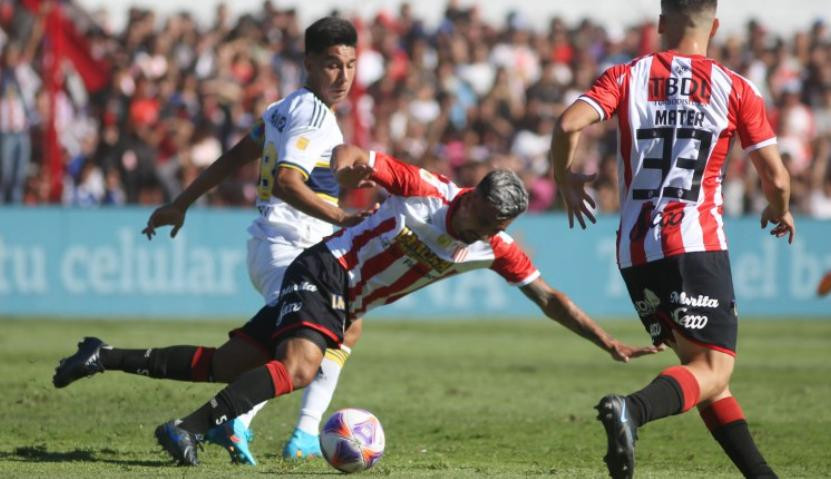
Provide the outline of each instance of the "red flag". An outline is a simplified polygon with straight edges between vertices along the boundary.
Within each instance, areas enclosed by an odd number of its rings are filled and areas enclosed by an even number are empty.
[[[47,38],[51,37],[55,43],[60,42],[62,46],[58,63],[62,57],[69,59],[82,79],[88,91],[96,92],[106,87],[110,80],[110,68],[106,61],[94,58],[88,42],[78,31],[72,21],[64,16],[60,3],[55,0],[23,0],[23,6],[34,12],[38,12],[44,2],[51,2],[53,5],[47,16],[47,25],[46,34]]]
[[[49,202],[59,202],[62,194],[63,180],[63,169],[62,152],[60,147],[56,125],[56,118],[57,96],[63,85],[63,74],[60,67],[63,56],[63,36],[61,32],[63,25],[61,21],[59,8],[57,4],[47,15],[45,19],[45,45],[43,58],[44,66],[44,82],[49,101],[49,115],[45,130],[44,147],[44,164],[48,165],[49,183]]]

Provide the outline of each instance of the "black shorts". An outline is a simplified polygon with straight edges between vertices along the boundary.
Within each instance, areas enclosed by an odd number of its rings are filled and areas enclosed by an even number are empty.
[[[327,347],[338,348],[344,339],[344,333],[348,326],[347,292],[348,284],[347,272],[324,244],[320,243],[302,252],[289,266],[285,273],[279,299],[275,305],[264,307],[242,327],[229,332],[229,336],[243,338],[264,350],[269,356],[273,355],[277,346],[282,340],[292,337],[302,337],[312,340],[324,351]]]
[[[632,301],[642,322],[656,344],[673,342],[672,329],[693,342],[712,349],[735,355],[737,338],[737,316],[729,258],[726,251],[687,253],[620,270]]]

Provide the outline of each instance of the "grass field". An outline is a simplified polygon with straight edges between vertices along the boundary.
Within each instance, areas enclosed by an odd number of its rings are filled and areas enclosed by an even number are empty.
[[[391,322],[369,319],[362,339],[345,369],[332,408],[355,406],[373,411],[385,425],[388,450],[379,465],[363,475],[428,478],[521,477],[605,478],[602,461],[605,439],[592,407],[605,392],[629,392],[645,384],[662,368],[675,362],[670,352],[626,364],[616,363],[589,343],[546,320],[504,321]],[[299,464],[283,462],[278,453],[295,420],[300,393],[273,401],[254,422],[257,435],[252,447],[261,464],[255,468],[229,465],[226,452],[212,446],[200,452],[201,466],[189,469],[174,467],[156,444],[152,432],[157,424],[190,411],[208,399],[219,386],[154,380],[120,373],[106,373],[57,391],[50,384],[56,360],[74,351],[76,341],[83,335],[98,335],[112,344],[125,347],[222,343],[226,331],[237,323],[214,321],[97,321],[1,320],[0,335],[0,477],[99,477],[330,477],[339,473],[321,461]],[[741,401],[759,445],[782,478],[831,478],[831,321],[742,321],[739,357],[732,388]],[[652,423],[641,430],[637,453],[639,478],[729,478],[740,477],[694,413]],[[648,339],[635,320],[603,322],[604,326],[622,339],[643,344]]]

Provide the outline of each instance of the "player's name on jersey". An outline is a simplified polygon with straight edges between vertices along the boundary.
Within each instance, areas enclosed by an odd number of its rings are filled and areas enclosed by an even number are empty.
[[[696,110],[690,109],[678,109],[674,110],[656,110],[654,118],[654,126],[676,126],[699,127],[704,127],[704,122],[705,114]]]

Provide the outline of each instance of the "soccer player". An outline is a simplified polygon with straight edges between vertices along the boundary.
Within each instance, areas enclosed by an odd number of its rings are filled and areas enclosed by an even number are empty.
[[[209,167],[172,202],[153,211],[143,232],[151,239],[158,226],[172,225],[171,237],[175,237],[184,222],[187,209],[193,202],[243,165],[260,157],[257,205],[260,214],[249,227],[247,263],[250,280],[269,305],[277,301],[285,269],[300,252],[333,232],[333,225],[348,226],[360,222],[369,212],[350,214],[338,208],[338,186],[328,166],[332,149],[344,140],[331,107],[346,98],[355,75],[357,33],[350,22],[336,17],[325,17],[310,25],[305,32],[305,66],[307,73],[306,86],[269,106],[251,131]],[[356,320],[346,335],[345,343],[340,348],[327,351],[318,375],[304,396],[297,425],[282,454],[287,458],[307,458],[321,455],[318,437],[319,423],[333,396],[342,366],[360,335],[361,320]],[[211,432],[207,439],[228,449],[234,462],[256,464],[248,446],[249,425],[255,414],[263,407],[263,402],[241,418]],[[185,349],[177,353],[210,364],[213,350],[204,350],[198,358],[195,350]],[[245,339],[235,338],[224,353],[232,354]]]
[[[736,136],[757,169],[768,204],[761,216],[761,228],[773,223],[771,234],[792,240],[796,231],[789,207],[789,177],[779,155],[774,134],[766,118],[763,98],[749,81],[705,56],[709,41],[717,29],[716,0],[662,0],[659,28],[666,50],[608,68],[585,94],[563,112],[553,138],[551,156],[555,175],[565,203],[571,228],[575,219],[585,229],[585,217],[594,222],[586,184],[595,178],[570,170],[581,129],[617,114],[619,125],[619,162],[621,217],[617,238],[618,264],[637,312],[656,345],[665,343],[673,347],[682,364],[664,369],[648,386],[627,396],[608,395],[596,406],[608,437],[605,460],[612,478],[632,478],[634,467],[634,445],[638,428],[649,422],[698,407],[701,418],[732,461],[747,478],[776,477],[754,443],[741,408],[728,387],[736,355],[737,316],[722,216],[722,169],[731,142]]]
[[[151,377],[200,380],[208,377],[230,384],[202,407],[182,419],[167,422],[156,429],[157,440],[181,465],[197,464],[196,445],[214,426],[224,424],[261,402],[306,386],[314,377],[327,348],[336,348],[343,340],[343,333],[351,321],[368,310],[393,302],[425,286],[454,275],[481,268],[491,268],[540,307],[543,313],[607,351],[615,360],[623,361],[659,350],[653,346],[634,348],[612,338],[564,295],[547,285],[527,256],[504,230],[527,208],[528,196],[517,175],[507,170],[493,170],[473,189],[461,189],[447,179],[384,155],[345,145],[336,148],[334,166],[341,186],[350,188],[373,182],[385,188],[391,195],[375,213],[358,225],[345,228],[300,254],[288,268],[278,303],[263,307],[248,323],[231,333],[233,338],[247,337],[248,342],[236,343],[233,355],[218,355],[228,344],[222,346],[210,363],[191,361],[191,357],[168,355],[147,359],[140,353],[104,346],[99,339],[86,338],[76,354],[60,362],[55,374],[55,384],[64,385],[103,370],[134,372],[138,369],[151,369]],[[131,357],[135,363],[126,368],[114,359]]]

